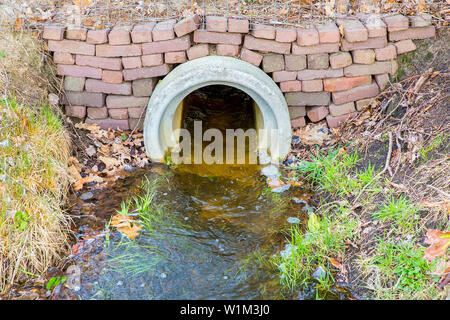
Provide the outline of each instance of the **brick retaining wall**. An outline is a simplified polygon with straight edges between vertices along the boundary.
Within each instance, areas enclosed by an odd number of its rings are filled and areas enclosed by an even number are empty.
[[[175,65],[209,55],[219,55],[236,57],[261,68],[273,78],[285,95],[291,117],[291,127],[305,126],[308,121],[315,122],[326,121],[329,127],[336,127],[361,110],[387,85],[390,76],[397,71],[397,55],[415,50],[413,39],[422,39],[435,36],[435,28],[427,16],[406,17],[401,15],[390,16],[382,18],[364,17],[320,24],[308,29],[294,28],[277,29],[271,26],[255,25],[249,31],[249,22],[245,20],[213,16],[201,17],[195,15],[179,21],[171,20],[143,25],[123,26],[105,30],[73,29],[47,25],[42,36],[48,41],[48,50],[52,52],[54,61],[57,65],[57,74],[64,77],[65,96],[61,98],[69,116],[84,119],[88,123],[96,123],[105,128],[131,129],[143,123],[138,121],[145,110],[153,89],[159,80],[169,73]],[[199,30],[200,19],[206,19],[206,29]]]

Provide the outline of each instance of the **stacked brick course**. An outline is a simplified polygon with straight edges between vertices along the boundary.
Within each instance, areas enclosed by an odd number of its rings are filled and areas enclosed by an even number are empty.
[[[57,66],[57,74],[64,77],[65,96],[62,100],[69,116],[85,119],[87,123],[97,123],[105,128],[129,129],[142,125],[144,112],[155,85],[178,64],[212,54],[235,57],[261,68],[273,78],[284,94],[289,107],[292,127],[304,126],[308,121],[315,122],[326,121],[329,127],[336,127],[363,109],[389,82],[389,75],[393,75],[397,68],[397,55],[417,49],[412,39],[422,39],[435,36],[435,29],[427,16],[406,17],[399,15],[383,17],[362,16],[357,19],[342,19],[317,25],[308,29],[296,28],[277,29],[264,25],[250,25],[248,20],[212,16],[202,17],[195,15],[178,21],[174,20],[130,26],[122,26],[104,30],[70,29],[54,26],[46,27],[43,34]],[[206,29],[198,29],[202,18],[206,20]]]

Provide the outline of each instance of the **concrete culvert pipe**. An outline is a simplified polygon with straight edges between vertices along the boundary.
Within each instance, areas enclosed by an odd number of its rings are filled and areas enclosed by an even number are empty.
[[[190,93],[202,87],[213,85],[225,85],[234,87],[247,93],[255,102],[256,129],[267,129],[267,131],[277,138],[271,142],[259,136],[258,149],[266,149],[274,161],[283,160],[288,154],[290,150],[291,132],[290,120],[288,108],[284,97],[276,83],[262,70],[244,61],[232,57],[216,56],[208,56],[184,63],[178,66],[167,75],[156,87],[148,103],[144,125],[144,139],[147,155],[154,161],[164,161],[167,152],[178,145],[178,137],[172,132],[180,126],[180,111],[183,99]]]

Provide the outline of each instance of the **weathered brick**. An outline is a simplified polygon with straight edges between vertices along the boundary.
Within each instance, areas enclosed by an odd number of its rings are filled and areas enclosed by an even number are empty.
[[[405,30],[392,32],[389,33],[389,40],[392,41],[397,41],[411,39],[424,39],[428,38],[435,37],[435,27],[433,26],[430,26],[426,27],[409,28]]]
[[[75,54],[94,55],[96,50],[95,46],[81,41],[69,40],[60,40],[62,41],[49,40],[48,45],[49,51],[64,52]]]
[[[317,122],[323,119],[329,114],[329,110],[327,106],[316,106],[312,107],[308,107],[307,110],[307,117],[313,122]]]
[[[354,112],[356,111],[354,102],[348,102],[343,104],[337,105],[332,103],[331,105],[330,103],[329,110],[330,114],[335,117],[338,116]]]
[[[103,70],[102,75],[102,81],[106,83],[119,84],[123,82],[123,75],[121,71]]]
[[[337,92],[333,92],[332,95],[333,102],[338,105],[353,101],[356,101],[361,99],[373,97],[378,95],[379,91],[378,85],[374,82],[367,85],[355,87],[351,89],[344,91]]]
[[[192,15],[184,18],[174,25],[174,30],[177,36],[180,37],[190,33],[197,29],[201,22],[200,16],[196,14]]]
[[[142,65],[141,57],[137,56],[138,57],[123,57],[122,60],[123,67],[126,69],[140,68]]]
[[[129,129],[132,130],[143,131],[144,119],[144,117],[140,118],[133,118],[130,116],[129,120],[128,118],[129,125]],[[132,109],[129,109],[129,113],[130,111]]]
[[[131,43],[130,32],[133,28],[130,26],[116,26],[109,32],[108,36],[108,40],[110,45],[126,45]]]
[[[62,100],[64,105],[81,105],[91,107],[102,107],[105,102],[105,95],[102,93],[92,93],[84,91],[80,92],[66,91],[64,95]]]
[[[338,127],[342,125],[346,122],[353,118],[357,115],[357,112],[353,112],[353,113],[343,115],[335,117],[328,115],[326,118],[327,123],[330,128],[334,128]]]
[[[348,77],[334,78],[324,79],[323,82],[325,91],[330,92],[343,91],[351,89],[355,87],[370,84],[372,80],[370,74],[369,76],[365,75],[366,76]]]
[[[122,70],[122,62],[120,58],[109,58],[93,56],[77,55],[76,56],[76,64],[82,66],[90,66],[90,67],[106,69],[113,70]]]
[[[138,79],[157,77],[163,76],[170,72],[170,68],[168,64],[164,64],[162,65],[150,67],[146,67],[134,69],[127,69],[123,70],[124,77],[125,81],[130,81]]]
[[[128,120],[106,119],[91,119],[87,118],[84,123],[91,124],[98,124],[102,129],[106,130],[110,128],[116,130],[129,130],[129,125]]]
[[[108,114],[107,108],[105,107],[88,107],[87,110],[87,115],[89,119],[93,119],[94,120],[99,119],[103,119],[107,118]]]
[[[244,48],[251,50],[254,50],[264,52],[269,52],[283,54],[290,54],[291,43],[282,43],[271,40],[266,39],[256,38],[250,35],[246,35],[244,42]]]
[[[370,14],[369,14],[362,19],[368,32],[368,36],[369,38],[380,37],[385,37],[386,35],[386,25],[380,17],[376,15]]]
[[[149,99],[149,97],[140,97],[130,96],[112,95],[108,95],[106,99],[106,104],[108,108],[131,108],[146,107],[148,103]]]
[[[368,40],[368,32],[364,25],[358,20],[340,19],[339,18],[338,23],[343,30],[345,39],[349,42],[359,42]]]
[[[133,94],[135,97],[147,97],[151,95],[155,86],[156,86],[157,82],[157,78],[148,78],[146,79],[141,79],[135,80],[132,82],[132,86]],[[130,117],[134,117],[132,116],[130,115]]]
[[[291,81],[286,81],[280,82],[280,88],[282,92],[300,92],[302,88],[301,85],[301,81],[295,80]]]
[[[302,54],[311,54],[328,53],[339,52],[339,43],[326,43],[310,46],[301,46],[297,45],[294,41],[294,43],[292,43],[292,53],[297,55]]]
[[[314,80],[308,80],[302,81],[302,91],[305,92],[319,92],[323,90],[323,84],[321,79],[316,79]]]
[[[297,72],[295,71],[287,71],[281,70],[283,71],[274,71],[272,75],[275,82],[283,82],[287,81],[296,80],[297,76]]]
[[[88,29],[86,42],[89,44],[103,44],[108,42],[108,33],[111,31],[108,29],[104,29],[102,30],[89,30]]]
[[[75,62],[74,56],[72,54],[65,52],[54,52],[53,58],[53,62],[56,64],[74,64]]]
[[[226,17],[216,16],[206,16],[206,29],[207,31],[218,32],[226,32],[227,30],[227,19]]]
[[[349,42],[345,39],[342,39],[341,47],[342,51],[347,51],[365,49],[373,49],[386,47],[387,43],[387,38],[385,37],[378,37],[374,38],[369,38],[368,40],[359,42]]]
[[[299,118],[291,119],[291,127],[296,128],[305,127],[306,125],[305,117],[297,117]]]
[[[397,73],[399,65],[398,66],[398,61],[396,60],[392,60],[390,61],[391,63],[391,68],[389,72],[391,75],[395,75]]]
[[[373,64],[375,61],[375,53],[373,49],[363,49],[361,50],[356,50],[352,51],[353,62],[356,64]]]
[[[240,45],[242,41],[242,35],[238,33],[227,33],[213,32],[202,30],[195,30],[194,33],[194,42],[197,43],[223,44]]]
[[[409,26],[409,19],[406,17],[402,15],[396,15],[392,16],[384,17],[383,19],[387,26],[389,32],[396,31],[404,30],[408,28]]]
[[[87,29],[82,27],[68,27],[66,31],[65,38],[71,40],[78,40],[85,41],[87,37]]]
[[[356,101],[356,107],[357,111],[363,111],[364,109],[372,104],[374,100],[374,98],[367,98],[369,99],[364,99]]]
[[[224,56],[228,56],[237,57],[239,54],[239,46],[235,45],[222,44],[218,44],[216,47],[216,51],[217,55]]]
[[[200,44],[190,47],[187,51],[187,55],[189,60],[192,60],[206,56],[208,56],[210,52],[210,49],[208,44]]]
[[[286,101],[289,106],[319,106],[328,105],[330,102],[330,94],[326,92],[315,92],[311,93],[299,92],[290,92],[285,94]]]
[[[278,42],[291,42],[296,41],[297,37],[297,30],[292,28],[284,28],[282,29],[277,29],[276,31],[276,35],[275,40]]]
[[[264,55],[262,64],[263,66],[263,70],[267,73],[271,73],[271,72],[284,70],[284,59],[283,55],[275,54],[267,54],[269,55]]]
[[[306,55],[285,55],[285,67],[287,71],[299,71],[305,69],[306,69],[307,65],[306,59]]]
[[[244,61],[248,62],[258,67],[259,67],[263,58],[263,56],[262,55],[252,51],[245,48],[242,48],[241,50],[240,59]]]
[[[144,55],[160,53],[172,52],[177,51],[183,51],[189,49],[191,43],[189,34],[182,37],[169,40],[155,42],[145,43],[142,44],[142,51]]]
[[[314,69],[312,70],[323,69],[328,69],[329,65],[329,57],[327,53],[320,53],[322,54],[317,54],[307,55],[308,67],[308,69]]]
[[[186,51],[177,51],[175,52],[169,52],[165,53],[165,63],[176,64],[187,62]]]
[[[432,21],[432,16],[429,14],[418,14],[420,15],[410,16],[409,15],[409,19],[411,27],[426,27],[431,25]]]
[[[394,45],[395,45],[397,50],[397,54],[401,54],[412,51],[416,50],[416,46],[412,40],[403,40],[401,41],[395,42]]]
[[[169,19],[171,20],[162,21],[157,23],[154,27],[152,31],[152,37],[153,41],[165,41],[170,40],[175,38],[174,27],[176,23],[176,19]]]
[[[146,108],[142,108],[144,107],[140,108],[128,108],[128,114],[130,118],[140,118],[142,116],[143,119],[144,117]]]
[[[128,109],[126,108],[118,108],[116,109],[109,109],[108,112],[109,116],[113,119],[119,119],[123,120],[124,119],[128,119]]]
[[[100,80],[91,79],[87,79],[85,84],[86,92],[102,93],[122,95],[131,95],[132,91],[131,90],[131,83],[127,82],[119,83],[121,84],[111,83],[107,83]]]
[[[141,57],[142,65],[145,67],[149,67],[161,65],[165,62],[164,61],[163,54],[159,53],[157,54],[144,55]]]
[[[395,59],[397,56],[397,51],[395,45],[390,43],[387,47],[376,49],[375,50],[376,61],[383,61]]]
[[[330,65],[332,69],[338,69],[343,68],[352,64],[352,58],[349,52],[339,52],[338,53],[334,53],[330,55],[329,59],[330,61]]]
[[[380,90],[384,90],[384,89],[389,83],[389,76],[386,72],[385,74],[375,75],[375,80]]]
[[[66,106],[65,107],[65,112],[67,116],[72,117],[83,119],[85,118],[86,114],[86,107],[84,106],[80,106],[68,105]]]
[[[249,31],[249,21],[245,19],[228,18],[228,32],[235,33],[248,33]]]
[[[275,39],[276,34],[276,30],[273,26],[258,24],[253,24],[251,32],[251,35],[257,38],[260,38],[272,40]]]
[[[327,70],[302,70],[298,72],[297,77],[300,80],[311,80],[318,79],[331,78],[342,77],[343,75],[343,69],[329,69]]]
[[[56,41],[62,40],[64,35],[65,27],[48,25],[46,26],[44,26],[43,36],[43,39],[52,40],[58,40]]]
[[[386,73],[390,73],[391,69],[391,63],[386,61],[378,61],[370,65],[366,65],[354,64],[344,68],[344,75],[347,77],[352,77],[364,75],[379,74]]]
[[[84,91],[85,79],[84,77],[77,77],[68,76],[64,77],[64,89],[67,91]]]
[[[142,24],[134,26],[131,32],[131,38],[133,43],[138,43],[151,42],[153,41],[152,34],[153,29],[156,24],[155,22],[149,22],[151,23]]]
[[[334,22],[327,22],[317,26],[317,30],[319,35],[319,42],[323,44],[324,43],[338,43],[340,39],[340,33],[338,28]]]
[[[57,74],[63,76],[85,77],[99,79],[101,79],[102,69],[98,68],[90,67],[86,66],[70,65],[64,65],[60,64],[58,65],[57,66]]]
[[[119,57],[138,56],[142,54],[141,45],[142,44],[119,45],[100,44],[102,45],[96,45],[96,56],[103,57]]]
[[[319,35],[317,29],[313,28],[308,28],[310,29],[297,29],[297,41],[298,45],[303,46],[311,46],[319,44]]]
[[[290,118],[293,119],[300,117],[302,117],[306,116],[306,107],[302,106],[297,106],[291,107],[292,106],[288,107]]]

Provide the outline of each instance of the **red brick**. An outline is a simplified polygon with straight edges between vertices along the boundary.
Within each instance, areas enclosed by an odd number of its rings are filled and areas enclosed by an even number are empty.
[[[108,40],[110,45],[127,45],[131,43],[130,31],[132,30],[132,26],[116,26],[109,32],[108,36]]]
[[[301,81],[295,80],[291,81],[286,81],[280,82],[280,87],[282,92],[300,92],[302,88],[301,85]]]
[[[227,19],[226,17],[214,16],[206,16],[206,29],[207,31],[218,32],[226,32],[227,30]]]
[[[68,76],[81,77],[86,77],[90,78],[101,79],[102,71],[102,70],[103,69],[84,66],[72,65],[64,65],[61,64],[57,65],[57,74],[60,75]]]
[[[283,54],[290,54],[291,43],[280,43],[273,40],[262,39],[256,38],[250,35],[245,35],[244,46],[246,49],[259,51],[264,52],[269,52]]]
[[[148,78],[146,79],[141,79],[135,80],[132,82],[132,86],[133,94],[135,97],[147,97],[151,95],[155,86],[156,86],[158,79],[156,78]],[[130,117],[134,117],[132,116],[130,115]]]
[[[297,41],[298,45],[303,46],[311,46],[319,44],[319,35],[317,29],[313,28],[308,28],[310,29],[297,29]]]
[[[352,51],[353,62],[356,64],[373,64],[375,61],[375,53],[373,49],[363,49],[361,50],[356,50]]]
[[[79,77],[65,76],[64,79],[64,89],[67,91],[84,91],[85,79],[84,77]]]
[[[390,73],[391,69],[391,63],[386,61],[378,61],[373,64],[369,65],[364,65],[354,64],[344,68],[344,75],[347,77],[352,77],[364,75],[379,74],[386,73]]]
[[[131,38],[133,43],[153,42],[152,34],[152,31],[156,23],[154,22],[150,22],[150,23],[138,25],[134,26],[131,32]]]
[[[123,109],[117,108],[119,109],[108,109],[108,112],[109,116],[113,119],[128,119],[128,109],[126,108],[121,108]]]
[[[421,14],[414,16],[410,16],[408,17],[410,22],[411,27],[426,27],[431,25],[432,21],[432,16],[429,14]]]
[[[329,114],[329,110],[328,107],[324,106],[316,106],[314,107],[308,107],[307,112],[307,117],[313,122],[317,122],[323,119]]]
[[[326,119],[327,123],[330,128],[335,128],[340,126],[351,119],[357,115],[357,112],[353,112],[353,113],[343,115],[335,117],[334,117],[330,115],[326,117]]]
[[[183,51],[189,49],[191,43],[189,34],[182,37],[169,40],[155,42],[145,43],[142,44],[142,51],[144,55],[160,53],[172,52],[177,51]]]
[[[285,55],[285,67],[287,71],[299,71],[305,69],[306,69],[306,55]]]
[[[106,104],[108,108],[131,108],[146,107],[148,103],[149,99],[149,97],[140,97],[128,96],[112,95],[108,95],[106,99]]]
[[[180,37],[190,33],[198,29],[198,28],[201,23],[201,18],[196,14],[194,14],[183,19],[174,25],[174,30],[177,36]]]
[[[383,48],[375,49],[375,54],[377,62],[378,61],[383,61],[395,59],[397,57],[397,53],[395,45],[391,44],[387,45],[389,46]]]
[[[128,108],[128,114],[130,118],[143,118],[145,114],[145,108]],[[112,108],[111,110],[113,110]]]
[[[140,68],[142,65],[141,57],[137,56],[138,57],[123,57],[122,60],[123,67],[126,69]]]
[[[72,54],[65,52],[54,52],[53,58],[53,62],[56,64],[74,64],[75,62],[74,56]]]
[[[384,17],[383,19],[387,26],[389,32],[396,31],[404,30],[408,28],[409,26],[409,19],[406,17],[402,15],[393,15],[395,16]]]
[[[267,73],[271,73],[271,72],[284,70],[284,59],[283,55],[275,54],[267,54],[269,55],[265,55],[264,54],[262,66],[263,64],[263,70]]]
[[[218,44],[216,47],[216,48],[217,55],[224,56],[228,56],[237,57],[239,54],[239,46],[235,45],[222,44]]]
[[[145,67],[149,67],[161,65],[164,63],[163,54],[159,53],[157,54],[143,55],[141,59],[142,61],[142,65]]]
[[[187,62],[186,53],[185,51],[178,51],[176,52],[171,52],[165,53],[165,63],[176,64]]]
[[[100,80],[91,79],[87,79],[86,82],[85,87],[87,92],[102,93],[112,94],[125,95],[130,95],[132,94],[131,87],[131,83],[127,82],[122,83],[118,84],[114,83],[106,83]]]
[[[142,54],[142,53],[140,44],[120,45],[116,45],[102,44],[96,46],[96,56],[105,57],[117,57],[138,56]]]
[[[263,58],[263,56],[262,55],[255,52],[249,50],[245,48],[242,48],[241,50],[240,59],[244,61],[248,62],[258,67],[260,65]]]
[[[276,29],[272,26],[265,25],[259,24],[253,24],[252,28],[251,35],[257,38],[260,38],[272,40],[275,39],[276,33]]]
[[[123,75],[121,71],[115,71],[107,70],[103,70],[102,75],[102,81],[108,83],[119,84],[123,82]]]
[[[369,38],[368,40],[359,42],[349,42],[345,39],[342,39],[341,45],[342,51],[347,51],[365,49],[373,49],[386,47],[387,43],[387,38],[385,37],[379,37],[375,38]]]
[[[398,61],[396,60],[392,60],[390,61],[391,63],[391,68],[389,72],[391,75],[395,75],[397,73],[399,65],[398,66]]]
[[[248,33],[249,31],[249,21],[245,19],[241,19],[229,18],[228,21],[228,32],[235,33]]]
[[[370,75],[368,76],[346,77],[336,78],[325,79],[323,80],[324,88],[325,91],[330,92],[343,91],[351,89],[355,87],[365,85],[371,83],[371,77]]]
[[[87,29],[82,27],[68,27],[66,31],[65,38],[71,40],[78,40],[85,41],[87,37]]]
[[[308,80],[302,81],[302,91],[305,92],[318,92],[323,90],[323,84],[321,79],[317,79],[315,80]]]
[[[60,41],[50,40],[49,39],[48,44],[49,51],[64,52],[69,53],[76,54],[95,55],[95,46],[84,42],[72,40],[64,40]]]
[[[108,114],[107,108],[105,107],[88,107],[87,110],[87,114],[88,118],[95,120],[98,119],[103,119],[107,118]]]
[[[297,55],[304,54],[311,54],[328,53],[339,52],[339,43],[327,43],[310,46],[301,46],[297,45],[294,41],[294,43],[292,43],[292,53]]]
[[[200,44],[190,47],[187,51],[187,55],[189,60],[192,60],[206,56],[208,56],[210,52],[209,45],[207,44]]]
[[[64,35],[65,27],[64,27],[48,25],[44,27],[43,35],[43,39],[52,40],[62,40]]]
[[[338,23],[343,30],[345,39],[349,42],[359,42],[368,40],[368,32],[364,25],[358,20],[340,19],[339,18]]]
[[[82,92],[78,92],[66,91],[63,97],[63,103],[61,104],[68,105],[81,105],[91,107],[103,107],[105,100],[105,95],[102,93],[92,93],[84,91]]]
[[[416,50],[416,46],[412,40],[404,40],[396,42],[393,44],[395,45],[397,50],[397,54],[400,54]]]
[[[273,72],[273,75],[272,75],[275,82],[284,82],[294,80],[296,80],[297,76],[297,72],[295,71],[286,71],[282,70],[284,71],[277,71]]]
[[[84,119],[86,115],[86,107],[84,106],[80,106],[69,105],[65,106],[65,112],[67,116]]]
[[[386,25],[381,18],[375,15],[369,14],[362,18],[362,19],[368,32],[368,36],[369,38],[380,37],[385,37],[386,35]]]
[[[282,29],[277,29],[276,31],[276,35],[275,40],[278,42],[291,42],[296,41],[297,37],[297,30],[295,29],[289,28],[286,28]]]
[[[435,28],[434,26],[430,26],[428,27],[410,28],[406,30],[401,31],[391,32],[389,34],[389,40],[392,41],[397,41],[411,39],[424,39],[428,38],[435,37]]]
[[[343,68],[352,64],[352,58],[349,52],[340,52],[339,53],[335,53],[331,54],[329,58],[330,62],[330,65],[332,69],[338,69]]]
[[[367,85],[355,87],[351,89],[344,91],[337,92],[333,92],[332,95],[333,102],[338,105],[353,101],[355,101],[366,98],[374,97],[378,95],[379,91],[377,84],[373,82],[373,83]]]
[[[348,102],[343,104],[337,105],[332,103],[331,105],[330,103],[329,110],[330,114],[335,117],[354,112],[356,111],[354,102],[352,101],[353,102]]]
[[[289,106],[319,106],[328,105],[330,102],[330,94],[326,92],[315,92],[311,93],[301,92],[290,92],[285,94],[286,101]]]
[[[214,32],[202,30],[195,30],[194,33],[194,38],[193,38],[195,43],[204,43],[219,44],[223,44],[240,45],[242,42],[242,35],[237,33],[226,33]]]
[[[375,80],[378,86],[381,91],[389,84],[389,75],[387,74],[382,74],[378,75],[375,75]]]
[[[91,56],[80,55],[76,55],[76,64],[82,66],[88,66],[98,68],[113,70],[122,70],[122,62],[120,58],[110,58]]]
[[[169,73],[170,69],[169,65],[165,64],[163,64],[163,65],[151,67],[146,67],[134,69],[127,69],[123,70],[124,77],[125,81],[129,81],[138,79],[147,78],[158,77],[163,76]]]
[[[308,67],[308,69],[315,69],[313,70],[320,69],[328,69],[329,67],[329,57],[327,53],[320,53],[322,54],[317,54],[307,55]]]
[[[327,70],[302,70],[298,72],[297,77],[300,80],[312,80],[316,79],[333,78],[342,77],[343,75],[343,69],[329,69]]]
[[[109,29],[105,29],[103,30],[89,30],[88,29],[86,42],[90,44],[103,44],[108,42],[108,34],[110,30]]]
[[[291,122],[291,127],[296,128],[303,127],[307,126],[306,125],[305,117],[299,117],[295,119],[292,119]]]
[[[98,124],[102,129],[106,130],[112,128],[110,129],[118,130],[116,129],[123,130],[129,130],[129,125],[128,120],[107,119],[91,119],[87,118],[84,123],[91,124]]]
[[[306,114],[306,108],[303,106],[295,106],[293,107],[288,107],[290,118],[293,119],[300,117],[304,117]]]
[[[176,19],[172,19],[160,22],[159,22],[155,25],[152,31],[152,37],[153,41],[165,41],[170,40],[175,38],[174,27],[176,23]]]
[[[340,39],[340,33],[338,28],[334,22],[329,22],[317,26],[317,28],[319,36],[319,42],[322,43],[338,43]]]

